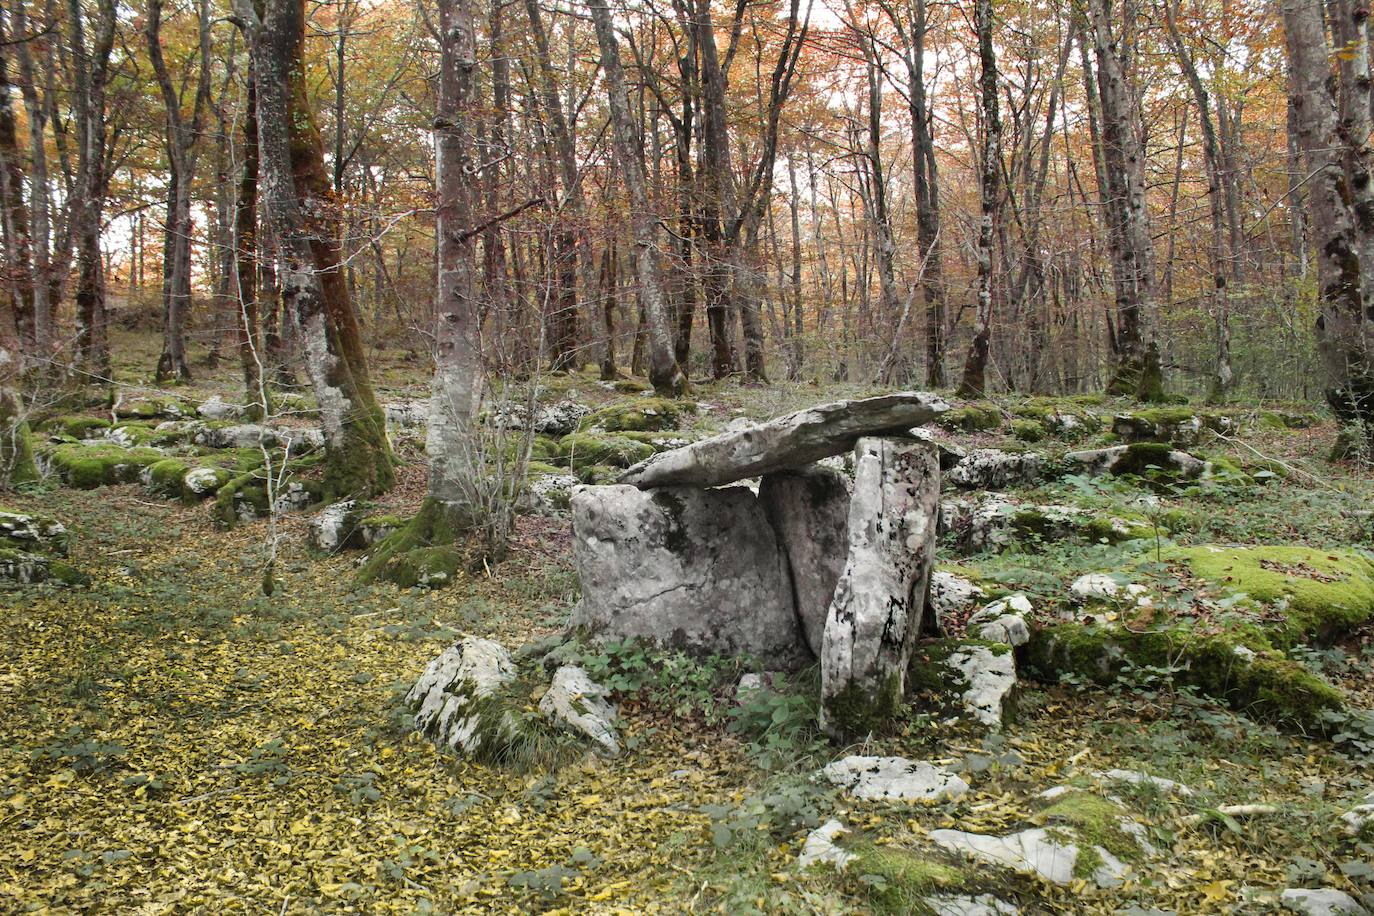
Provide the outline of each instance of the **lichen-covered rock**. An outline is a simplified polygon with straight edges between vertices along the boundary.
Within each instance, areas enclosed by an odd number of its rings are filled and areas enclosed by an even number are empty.
[[[927,443],[885,438],[861,438],[855,446],[855,482],[848,513],[846,562],[827,612],[820,658],[822,683],[820,727],[832,737],[859,736],[881,728],[895,714],[903,696],[906,667],[920,630],[929,578],[934,562],[940,474],[936,450]]]
[[[1041,481],[1047,472],[1047,463],[1041,455],[1031,452],[1017,453],[988,448],[971,450],[948,474],[946,479],[957,488],[972,490],[1000,490],[1019,487],[1031,486]]]
[[[1149,590],[1147,586],[1134,583],[1123,583],[1110,574],[1100,573],[1088,573],[1077,578],[1070,586],[1071,595],[1080,602],[1097,601],[1110,601],[1125,598],[1143,602]]]
[[[71,585],[86,584],[90,578],[66,562],[46,554],[28,552],[7,547],[0,547],[0,580],[7,580],[22,585],[45,582],[60,585]]]
[[[1352,836],[1361,836],[1366,833],[1366,828],[1374,823],[1374,793],[1371,793],[1360,803],[1341,815],[1340,819],[1344,827],[1345,832]]]
[[[1287,910],[1306,916],[1368,916],[1370,911],[1349,894],[1333,888],[1309,889],[1290,888],[1284,890],[1280,896],[1280,901]]]
[[[1030,631],[1027,619],[1034,609],[1024,594],[1013,594],[989,604],[971,616],[968,622],[968,633],[975,638],[996,643],[1005,643],[1015,648],[1030,642]]]
[[[1065,457],[1067,465],[1078,472],[1096,476],[1110,474],[1116,476],[1130,475],[1160,480],[1179,479],[1194,479],[1202,476],[1208,468],[1206,462],[1186,452],[1171,448],[1166,444],[1144,442],[1113,447],[1068,453]]]
[[[842,473],[816,466],[797,471],[765,475],[759,487],[759,500],[786,553],[798,613],[803,631],[814,655],[821,654],[827,612],[845,565],[848,551],[849,481]]]
[[[112,409],[118,419],[170,419],[175,420],[195,415],[196,411],[194,406],[186,402],[173,399],[147,398],[139,398],[128,400],[118,400]]]
[[[631,466],[655,454],[653,445],[626,436],[589,432],[570,433],[558,442],[558,457],[576,471],[591,466],[608,465],[623,468]]]
[[[528,430],[543,435],[561,437],[576,431],[580,422],[592,412],[591,408],[571,400],[565,400],[549,405],[536,404],[532,412],[525,404],[515,403],[504,405],[492,411],[489,421],[493,426],[515,430]]]
[[[972,721],[989,728],[996,728],[1009,721],[1014,711],[1017,682],[1015,661],[1011,645],[989,641],[944,639],[924,642],[913,651],[907,683],[911,694],[936,701],[941,714]]]
[[[974,432],[994,430],[1000,427],[1003,421],[1002,411],[994,404],[983,402],[975,402],[946,411],[935,421],[943,428],[954,431]]]
[[[438,745],[473,754],[491,734],[507,727],[505,722],[482,721],[502,713],[482,701],[492,698],[500,688],[515,678],[515,666],[509,652],[497,642],[469,635],[430,662],[406,696],[405,701],[412,710],[415,728]]]
[[[69,544],[69,535],[64,525],[52,518],[40,514],[0,509],[0,546],[27,552],[36,552],[56,556],[67,556]]]
[[[564,472],[556,472],[532,476],[529,483],[529,502],[531,510],[537,514],[553,516],[567,513],[570,509],[572,492],[581,482],[577,476]]]
[[[924,897],[924,901],[934,916],[1016,916],[1021,912],[1017,907],[990,894],[981,894],[976,896],[964,895],[936,895]]]
[[[683,416],[697,413],[697,407],[694,403],[649,395],[610,405],[583,416],[579,424],[580,429],[611,432],[624,431],[656,432],[677,429]]]
[[[773,472],[798,468],[851,449],[860,437],[900,432],[928,422],[949,408],[947,404],[935,395],[919,392],[902,392],[871,398],[820,405],[763,423],[723,433],[656,456],[629,469],[620,482],[642,487],[687,484],[701,486],[716,486]]]
[[[192,438],[195,444],[214,449],[269,447],[286,449],[295,457],[323,447],[323,434],[319,429],[277,426],[271,427],[253,423],[224,426],[203,425],[196,430]]]
[[[354,500],[345,500],[326,506],[310,521],[310,542],[315,548],[328,553],[333,553],[344,548],[355,535],[360,516],[360,505]]]
[[[985,596],[984,590],[971,580],[950,572],[937,569],[931,575],[927,609],[934,614],[936,633],[944,633],[946,620],[964,617],[977,601]]]
[[[905,758],[852,755],[833,762],[824,767],[820,773],[832,784],[844,788],[850,795],[862,800],[927,800],[936,801],[956,798],[966,793],[970,787],[963,779],[946,769],[925,761],[912,761]]]
[[[1237,424],[1232,416],[1213,412],[1196,412],[1188,407],[1148,409],[1114,416],[1112,424],[1112,432],[1126,443],[1147,442],[1169,443],[1178,446],[1189,446],[1197,444],[1206,430],[1228,434],[1235,431]]]
[[[615,725],[616,711],[608,701],[609,691],[592,680],[585,670],[577,666],[563,665],[555,672],[551,685],[540,701],[539,708],[544,715],[586,736],[608,754],[617,755],[621,748]]]
[[[383,407],[386,424],[389,428],[406,429],[426,426],[429,418],[430,402],[426,399],[412,399],[387,403]]]
[[[1011,527],[1011,519],[1020,508],[1017,504],[1003,498],[994,496],[943,499],[940,504],[939,534],[949,537],[963,553],[977,553],[1002,548],[1014,542],[1015,535]]]
[[[752,655],[771,668],[794,670],[812,659],[797,618],[785,555],[756,497],[744,487],[709,490],[680,487],[643,490],[628,486],[578,487],[572,496],[574,554],[583,594],[571,623],[600,636],[635,639],[699,654]]]
[[[216,393],[199,405],[196,410],[198,416],[211,421],[224,421],[238,419],[244,415],[245,410],[241,405],[229,402]]]
[[[182,497],[188,500],[207,498],[216,494],[219,488],[232,478],[232,473],[224,468],[209,466],[191,467],[181,479]]]
[[[1076,878],[1092,879],[1099,887],[1113,887],[1120,884],[1129,867],[1117,854],[1104,846],[1080,840],[1072,829],[1065,827],[1035,827],[1000,836],[945,829],[931,831],[930,839],[946,850],[965,854],[979,861],[1010,868],[1015,871],[1036,876],[1055,884],[1067,884]]]
[[[837,845],[836,838],[850,832],[840,821],[832,819],[810,832],[805,840],[797,862],[798,869],[805,870],[817,864],[833,866],[836,870],[843,871],[856,856]]]

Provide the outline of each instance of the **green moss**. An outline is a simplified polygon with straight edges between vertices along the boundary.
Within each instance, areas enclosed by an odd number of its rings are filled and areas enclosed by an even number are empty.
[[[100,486],[132,482],[137,480],[143,468],[162,460],[165,456],[157,450],[146,448],[125,449],[115,445],[92,445],[65,443],[43,449],[42,453],[53,470],[68,486],[78,489],[92,489]]]
[[[458,547],[472,528],[471,518],[458,517],[456,508],[428,496],[415,516],[379,543],[357,574],[358,581],[366,583],[381,579],[406,587],[421,585],[432,587],[450,584],[461,566],[462,560]]]
[[[605,465],[589,465],[576,471],[577,476],[582,483],[590,485],[609,485],[617,482],[621,474],[621,469]]]
[[[1170,457],[1173,449],[1168,443],[1138,442],[1127,446],[1121,456],[1116,459],[1111,468],[1112,474],[1116,476],[1130,475],[1142,477],[1175,476],[1170,470],[1173,466]]]
[[[1017,439],[1028,442],[1038,442],[1046,438],[1048,434],[1044,425],[1038,420],[1019,419],[1013,421],[1011,425],[1012,433]]]
[[[452,584],[463,564],[462,555],[454,547],[418,547],[393,556],[388,565],[385,578],[402,587],[423,586],[433,588]]]
[[[623,403],[608,406],[594,412],[583,419],[579,425],[579,429],[586,430],[597,429],[611,432],[622,431],[659,431],[677,429],[682,416],[695,413],[696,405],[691,402],[659,397],[640,397]]]
[[[616,437],[628,439],[651,446],[656,452],[669,450],[681,444],[685,437],[675,432],[656,432],[623,431],[616,433]]]
[[[945,412],[937,418],[936,423],[945,429],[971,432],[992,430],[1000,428],[1003,418],[1001,410],[995,405],[987,402],[975,402]]]
[[[149,465],[149,486],[151,490],[165,496],[182,496],[182,480],[190,466],[186,461],[175,458],[168,458]]]
[[[1256,718],[1313,733],[1323,731],[1322,712],[1344,707],[1342,693],[1300,664],[1289,660],[1268,646],[1263,637],[1252,630],[1223,633],[1203,633],[1183,624],[1139,632],[1121,627],[1067,623],[1036,630],[1025,652],[1026,670],[1033,676],[1052,681],[1067,672],[1104,686],[1114,683],[1126,669],[1174,669],[1174,680]]]
[[[654,455],[653,446],[627,438],[613,435],[601,435],[585,432],[571,433],[560,440],[558,450],[559,457],[567,462],[576,471],[588,466],[609,464],[622,468],[627,468]]]
[[[48,432],[69,436],[76,439],[96,438],[106,430],[110,429],[112,425],[109,419],[84,415],[65,415],[46,420],[42,428]],[[93,431],[96,435],[92,436]]]
[[[1075,868],[1082,870],[1081,877],[1089,877],[1102,863],[1100,856],[1087,856],[1093,846],[1101,847],[1119,859],[1128,862],[1139,861],[1142,857],[1142,851],[1137,841],[1120,827],[1120,821],[1129,814],[1121,805],[1087,791],[1075,790],[1057,796],[1038,812],[1033,821],[1043,825],[1065,824],[1072,827],[1076,835],[1084,842],[1080,844],[1080,858]]]
[[[645,392],[652,391],[652,386],[645,382],[635,379],[621,379],[615,381],[612,385],[613,390],[620,393],[635,394]]]
[[[1232,594],[1244,594],[1254,601],[1268,605],[1285,607],[1285,617],[1277,627],[1285,644],[1308,640],[1330,641],[1374,619],[1374,563],[1367,555],[1351,550],[1322,550],[1302,546],[1206,547],[1178,548],[1168,554],[1171,560],[1185,564],[1194,575]]]
[[[967,883],[966,875],[957,868],[932,860],[929,853],[920,853],[896,847],[861,841],[846,849],[856,857],[848,865],[847,872],[862,888],[874,913],[885,914],[920,914],[933,912],[923,899],[936,891],[959,889]]]
[[[368,527],[380,529],[388,528],[398,529],[410,523],[410,518],[396,514],[378,514],[362,518],[359,523],[360,527]]]
[[[1138,516],[1117,514],[1095,517],[1085,522],[1082,527],[1083,532],[1088,539],[1096,543],[1117,544],[1132,540],[1161,538],[1169,536],[1168,530],[1158,529],[1148,520]]]
[[[891,729],[900,713],[903,699],[901,685],[902,677],[897,673],[892,673],[871,692],[864,689],[857,683],[851,683],[833,697],[823,699],[827,730],[832,736],[840,739],[859,738],[872,734],[883,734]]]
[[[526,467],[526,473],[527,479],[534,479],[545,476],[568,474],[568,469],[559,467],[551,464],[540,461],[530,461]]]

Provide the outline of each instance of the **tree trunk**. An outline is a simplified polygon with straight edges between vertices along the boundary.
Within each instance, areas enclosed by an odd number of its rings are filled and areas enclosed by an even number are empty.
[[[382,412],[371,387],[358,323],[341,268],[338,209],[324,166],[321,138],[311,109],[301,55],[305,27],[304,0],[267,0],[261,21],[246,0],[238,0],[239,17],[252,24],[250,44],[257,87],[259,141],[260,193],[281,254],[281,288],[283,307],[291,311],[303,343],[306,364],[321,415],[326,451],[324,494],[327,500],[375,495],[394,484],[394,470]]]
[[[247,78],[242,170],[234,215],[234,272],[237,297],[235,313],[236,337],[244,383],[245,399],[252,417],[262,417],[269,409],[263,378],[263,361],[266,357],[261,347],[257,290],[257,191],[259,167],[255,77],[250,71]]]
[[[619,54],[619,47],[609,9],[604,0],[590,0],[589,4],[596,31],[607,88],[617,162],[623,174],[630,201],[634,255],[644,308],[648,340],[649,378],[656,391],[664,396],[679,397],[686,393],[688,381],[674,358],[673,340],[661,274],[656,257],[657,218],[651,209],[644,174],[637,150],[638,146]]]
[[[998,73],[993,40],[993,20],[991,0],[974,0],[974,22],[979,44],[980,70],[980,97],[983,115],[983,140],[980,151],[980,217],[977,250],[977,274],[975,328],[958,391],[961,397],[982,397],[985,393],[985,376],[989,352],[993,305],[993,269],[994,237],[1000,200],[1001,154],[1002,129],[997,92]]]

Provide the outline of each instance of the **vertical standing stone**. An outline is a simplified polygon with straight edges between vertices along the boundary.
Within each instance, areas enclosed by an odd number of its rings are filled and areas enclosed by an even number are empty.
[[[844,569],[848,547],[847,523],[850,499],[847,480],[840,472],[816,464],[798,470],[764,475],[759,490],[759,500],[786,553],[801,627],[812,652],[819,658],[828,610],[837,583]]]
[[[827,734],[840,739],[861,736],[881,727],[896,711],[903,696],[905,671],[919,630],[934,555],[940,475],[937,451],[929,443],[891,438],[861,438],[855,446],[855,480],[848,518],[848,557],[828,611],[821,654],[822,688],[820,726]]]

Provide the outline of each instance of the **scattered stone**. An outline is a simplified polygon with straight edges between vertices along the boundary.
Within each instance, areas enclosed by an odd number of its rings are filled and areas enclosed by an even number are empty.
[[[570,509],[572,490],[581,484],[577,476],[567,473],[541,474],[529,481],[529,499],[530,507],[535,514],[551,516],[563,514]]]
[[[836,471],[813,466],[799,471],[764,475],[759,488],[759,501],[786,554],[799,618],[803,632],[812,651],[817,657],[821,654],[827,613],[846,562],[848,550],[848,519],[851,499],[847,479]]]
[[[514,430],[531,430],[536,433],[560,438],[577,430],[580,421],[592,412],[591,408],[571,400],[566,400],[550,405],[535,405],[532,418],[529,410],[525,404],[509,404],[493,412],[491,422],[496,426]]]
[[[1032,828],[1003,836],[985,835],[947,829],[935,830],[930,833],[931,840],[945,849],[969,855],[978,860],[1007,867],[1019,872],[1034,874],[1052,883],[1066,884],[1073,879],[1079,855],[1079,847],[1072,843],[1061,843],[1054,838],[1055,831],[1043,828]]]
[[[240,405],[226,401],[220,395],[215,394],[198,406],[196,411],[199,416],[209,421],[223,421],[241,418],[245,412],[244,408]]]
[[[403,429],[427,426],[430,406],[428,399],[411,399],[402,401],[392,402],[384,405],[384,412],[386,424],[390,427]]]
[[[1014,655],[1005,644],[1000,652],[989,646],[971,644],[962,647],[949,655],[944,664],[963,679],[964,687],[961,697],[962,706],[973,719],[990,728],[1000,728],[1013,705],[1017,682]]]
[[[1207,468],[1206,462],[1187,453],[1158,443],[1137,443],[1092,450],[1072,452],[1064,457],[1069,466],[1094,476],[1109,474],[1119,476],[1125,474],[1141,476],[1162,475],[1187,479],[1201,477]]]
[[[196,498],[204,498],[216,493],[221,486],[233,476],[225,469],[213,467],[193,467],[186,472],[182,479],[182,486],[184,490]]]
[[[913,438],[934,444],[939,452],[939,459],[942,472],[948,472],[968,456],[967,450],[957,444],[938,436],[929,427],[914,427],[909,430],[909,435]]]
[[[1290,888],[1284,890],[1279,898],[1286,909],[1307,916],[1366,916],[1370,912],[1354,898],[1346,893],[1332,888],[1314,889],[1304,889]]]
[[[563,723],[589,738],[611,755],[619,755],[620,744],[614,724],[616,710],[607,700],[610,691],[591,680],[584,668],[565,664],[555,672],[551,685],[540,701],[539,709],[545,716]]]
[[[924,761],[914,762],[901,757],[885,757],[854,755],[832,762],[822,769],[822,774],[834,785],[842,787],[853,796],[862,800],[943,800],[960,797],[968,791],[969,786],[962,778],[946,769]]]
[[[201,426],[192,434],[192,441],[199,446],[216,449],[274,447],[287,448],[294,455],[301,455],[324,446],[324,435],[318,428],[270,427],[260,424],[250,423],[221,427]]]
[[[599,636],[646,640],[656,645],[701,654],[752,655],[771,668],[794,671],[811,659],[796,613],[785,556],[758,500],[744,487],[709,490],[681,487],[642,490],[628,486],[576,487],[572,496],[574,553],[583,596],[570,623]]]
[[[945,621],[952,618],[960,618],[981,598],[986,597],[983,589],[972,581],[953,573],[936,569],[932,572],[927,606],[933,615],[936,632],[943,633],[945,629]]]
[[[816,864],[832,865],[842,872],[855,857],[853,853],[847,852],[835,843],[836,838],[850,831],[838,820],[832,819],[809,833],[805,841],[797,862],[798,869],[805,870]]]
[[[431,661],[406,697],[406,702],[413,710],[415,728],[437,744],[467,753],[475,752],[494,724],[483,722],[483,701],[515,677],[515,667],[509,652],[497,642],[469,635]]]
[[[360,505],[353,499],[330,504],[320,511],[311,522],[310,535],[312,546],[327,553],[334,553],[344,548],[353,536],[356,530],[360,515]]]
[[[968,619],[968,633],[975,638],[996,643],[1005,643],[1015,648],[1030,642],[1030,630],[1026,619],[1034,609],[1024,594],[1014,594],[988,604]]]
[[[1366,827],[1374,822],[1374,793],[1365,798],[1364,802],[1356,806],[1339,817],[1345,826],[1345,830],[1349,835],[1357,836],[1363,833]]]
[[[1034,452],[1014,453],[988,448],[971,450],[947,475],[947,481],[962,489],[993,491],[1033,485],[1043,479],[1047,471],[1045,459]]]
[[[920,392],[902,392],[859,400],[834,402],[806,409],[748,428],[726,432],[650,458],[627,470],[620,482],[645,487],[681,484],[716,486],[781,470],[795,469],[850,449],[862,437],[902,431],[927,423],[949,408],[937,395]]]
[[[1070,591],[1074,598],[1081,602],[1096,600],[1114,600],[1120,598],[1131,598],[1142,604],[1149,600],[1145,597],[1149,587],[1140,584],[1119,582],[1117,578],[1105,573],[1089,573],[1079,577],[1070,585]]]
[[[1094,774],[1096,779],[1112,782],[1122,782],[1134,785],[1150,785],[1162,794],[1173,794],[1188,798],[1194,794],[1192,789],[1187,785],[1168,779],[1151,775],[1142,771],[1122,769],[1111,769],[1106,771],[1099,771]]]
[[[848,555],[826,615],[821,660],[822,682],[820,728],[833,737],[864,735],[882,726],[899,708],[903,694],[906,670],[921,624],[930,573],[934,564],[940,475],[936,450],[927,443],[895,439],[861,438],[855,446],[855,481],[848,514]]]
[[[1003,548],[1016,540],[1010,521],[1019,510],[1019,506],[1005,499],[994,496],[980,496],[973,498],[954,498],[942,500],[940,506],[940,534],[950,536],[961,550],[968,553],[976,553]]]
[[[65,527],[55,519],[41,515],[0,509],[0,545],[28,552],[34,551],[57,556],[67,556],[69,537]]]
[[[1021,912],[1018,908],[989,894],[983,894],[978,896],[955,895],[928,896],[923,899],[935,916],[1015,916]]]

